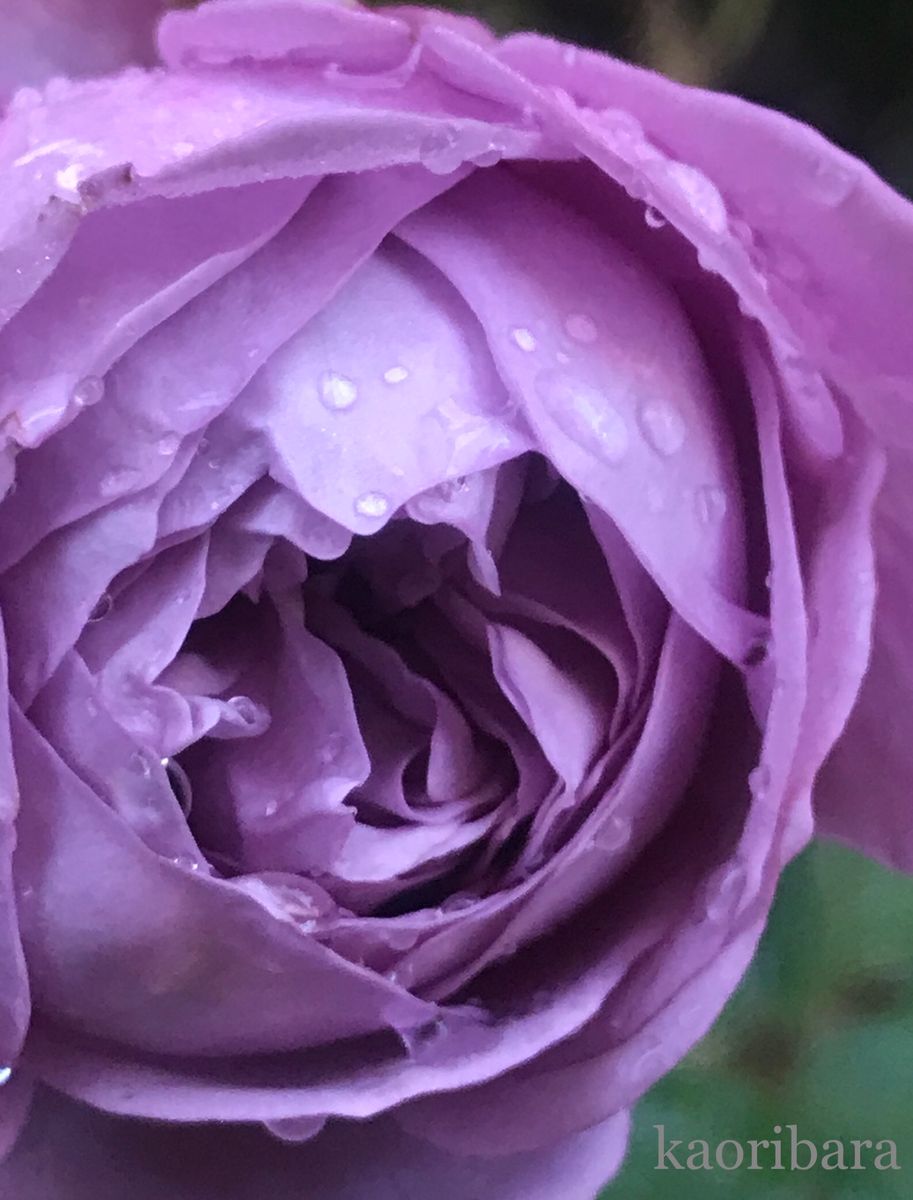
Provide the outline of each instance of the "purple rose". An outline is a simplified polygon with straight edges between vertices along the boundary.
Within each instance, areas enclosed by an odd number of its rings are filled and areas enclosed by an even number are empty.
[[[0,1191],[19,1200],[363,1199],[589,1200],[623,1158],[630,1106],[708,1029],[751,958],[782,867],[819,830],[912,868],[910,675],[913,232],[912,208],[861,164],[785,117],[529,34],[498,40],[477,23],[440,13],[275,0],[219,0],[161,23],[162,67],[18,92],[0,124],[0,604],[4,645],[0,721],[0,1092]],[[139,25],[92,39],[52,36],[6,5],[3,86],[54,69],[90,74],[140,55],[156,4],[130,8]]]

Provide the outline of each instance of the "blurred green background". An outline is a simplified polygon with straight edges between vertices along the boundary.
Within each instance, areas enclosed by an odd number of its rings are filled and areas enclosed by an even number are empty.
[[[818,844],[795,861],[784,876],[773,917],[752,971],[711,1034],[643,1101],[636,1114],[633,1146],[624,1171],[604,1194],[612,1200],[703,1200],[707,1195],[756,1196],[765,1200],[890,1200],[913,1197],[913,884],[839,847]],[[913,195],[913,0],[558,0],[448,0],[447,7],[478,15],[500,30],[534,29],[614,53],[690,83],[732,91],[812,123],[837,142],[868,161],[897,187]],[[773,1126],[790,1124],[819,1146],[827,1139],[892,1139],[898,1146],[899,1171],[867,1171],[657,1171],[657,1123],[666,1126],[667,1138],[746,1141],[772,1137]]]
[[[913,1194],[913,883],[841,847],[817,843],[791,864],[782,880],[772,918],[751,971],[713,1030],[676,1071],[658,1084],[637,1109],[632,1151],[622,1173],[604,1195],[612,1200],[696,1200],[712,1195],[805,1200],[908,1200]],[[657,1124],[665,1125],[667,1148],[672,1137],[688,1141],[699,1138],[711,1142],[771,1138],[773,1127],[791,1124],[798,1125],[798,1135],[821,1146],[826,1139],[891,1139],[897,1144],[899,1171],[873,1170],[871,1154],[863,1152],[866,1171],[657,1171]]]

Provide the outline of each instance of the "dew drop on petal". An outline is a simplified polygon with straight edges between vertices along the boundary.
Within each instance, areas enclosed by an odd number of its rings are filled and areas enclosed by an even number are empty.
[[[325,1118],[319,1117],[305,1117],[301,1118],[288,1118],[264,1122],[265,1128],[275,1137],[283,1142],[295,1144],[307,1142],[316,1136],[323,1129],[325,1122]]]
[[[385,371],[383,377],[385,382],[389,384],[394,385],[402,382],[408,378],[409,374],[408,370],[401,366],[394,366]]]
[[[173,792],[185,817],[189,817],[193,799],[192,786],[186,772],[175,758],[161,758],[161,765],[165,769]]]
[[[471,160],[474,165],[483,169],[492,167],[500,163],[503,158],[503,152],[499,147],[492,146],[492,147],[478,154],[472,156]]]
[[[157,452],[164,457],[170,457],[176,453],[180,445],[181,439],[176,433],[171,433],[163,435],[157,442],[156,445]]]
[[[89,623],[94,623],[103,620],[110,612],[113,606],[113,597],[106,591],[97,601],[89,614],[88,619]]]
[[[170,860],[173,864],[185,870],[192,872],[199,872],[201,865],[199,861],[187,855],[179,855],[174,857]]]
[[[648,510],[654,514],[658,514],[664,511],[666,507],[666,496],[665,492],[661,486],[654,482],[650,482],[647,487],[646,492],[646,502]]]
[[[659,229],[667,226],[667,221],[659,211],[655,207],[647,206],[644,213],[644,220],[648,227],[652,229]]]
[[[569,315],[565,323],[566,332],[573,340],[585,344],[594,343],[598,338],[598,329],[592,318],[585,314],[579,313],[574,313]]]
[[[734,864],[720,871],[709,881],[706,889],[704,907],[707,918],[712,921],[720,921],[732,915],[736,910],[744,892],[746,881],[745,871],[740,865]]]
[[[275,816],[278,810],[278,803],[275,799],[268,801],[264,808],[264,815],[269,818]]]
[[[536,382],[537,391],[548,406],[551,416],[563,431],[579,444],[585,446],[602,461],[614,467],[623,462],[628,453],[630,437],[626,420],[610,403],[601,391],[563,372],[548,371],[541,373]]]
[[[443,1018],[438,1018],[415,1027],[397,1029],[398,1034],[408,1054],[412,1057],[417,1057],[431,1049],[441,1040],[446,1030],[446,1026]]]
[[[766,796],[770,788],[771,780],[771,772],[769,766],[765,763],[761,763],[750,773],[748,778],[749,788],[756,800],[763,800]]]
[[[535,351],[537,344],[535,336],[528,328],[522,327],[516,327],[511,330],[510,335],[512,340],[517,347],[527,353]]]
[[[329,370],[322,375],[319,384],[319,388],[321,400],[325,407],[334,411],[343,411],[350,408],[357,401],[358,393],[355,383],[347,377]]]
[[[253,732],[263,732],[270,724],[269,712],[261,705],[246,695],[239,695],[231,698],[227,702],[227,706],[240,720],[246,726]]]
[[[11,1079],[13,1072],[12,1067],[8,1066],[0,1067],[0,1087],[6,1085]]]
[[[149,778],[152,774],[153,764],[154,760],[147,751],[138,750],[133,753],[131,760],[138,772],[145,778]]]
[[[444,126],[428,134],[419,146],[419,161],[432,174],[446,175],[454,172],[462,165],[464,158],[456,132],[450,127]]]
[[[631,821],[620,815],[613,815],[604,822],[594,836],[594,844],[601,850],[616,851],[627,845],[631,837]]]
[[[640,424],[645,440],[660,455],[668,457],[678,452],[685,441],[685,426],[682,417],[672,405],[662,400],[650,400],[641,407],[639,417]]]
[[[708,526],[716,524],[725,516],[728,504],[725,491],[721,487],[714,485],[703,485],[695,491],[695,505],[699,521],[704,525]]]
[[[72,393],[71,399],[74,406],[78,408],[89,407],[99,402],[104,394],[105,386],[103,379],[97,376],[87,376],[76,385]]]
[[[854,189],[856,179],[849,169],[835,162],[828,160],[822,160],[817,164],[812,181],[812,189],[814,197],[829,207],[835,207],[843,203]]]
[[[383,494],[379,492],[367,492],[358,497],[355,503],[355,511],[362,516],[378,519],[382,518],[388,513],[390,506],[389,499]]]
[[[762,664],[766,661],[768,653],[768,646],[766,640],[761,640],[754,643],[747,652],[743,660],[743,666],[747,668],[753,668]]]

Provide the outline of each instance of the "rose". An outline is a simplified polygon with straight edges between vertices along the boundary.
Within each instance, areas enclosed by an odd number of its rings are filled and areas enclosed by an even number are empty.
[[[627,1109],[709,1026],[750,959],[782,866],[813,834],[812,787],[820,828],[909,867],[904,656],[909,517],[903,488],[911,365],[911,209],[861,165],[785,118],[528,35],[497,42],[480,26],[441,14],[223,0],[163,22],[164,69],[19,95],[0,129],[5,202],[0,237],[0,390],[6,493],[0,509],[0,590],[9,678],[3,727],[2,958],[0,1137],[13,1149],[0,1178],[13,1196],[189,1196],[591,1196],[623,1156]],[[875,651],[869,662],[876,549],[880,589]],[[866,676],[859,702],[829,768],[821,770]]]

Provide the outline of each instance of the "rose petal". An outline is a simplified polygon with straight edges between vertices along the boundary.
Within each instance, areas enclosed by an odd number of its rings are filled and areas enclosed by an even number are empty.
[[[215,1126],[180,1127],[111,1118],[45,1090],[37,1103],[32,1119],[13,1156],[0,1167],[0,1186],[19,1200],[46,1200],[51,1195],[67,1195],[77,1200],[121,1200],[126,1178],[135,1200],[160,1200],[163,1194],[180,1195],[183,1200],[253,1200],[267,1193],[276,1200],[299,1200],[304,1195],[329,1200],[422,1200],[431,1190],[443,1200],[462,1200],[483,1196],[506,1200],[590,1200],[619,1167],[627,1141],[627,1118],[623,1113],[598,1127],[532,1153],[491,1159],[451,1156],[404,1132],[392,1118],[371,1122],[333,1122],[316,1137],[300,1145],[288,1144],[251,1128]],[[74,1156],[81,1162],[80,1172],[73,1173]]]

